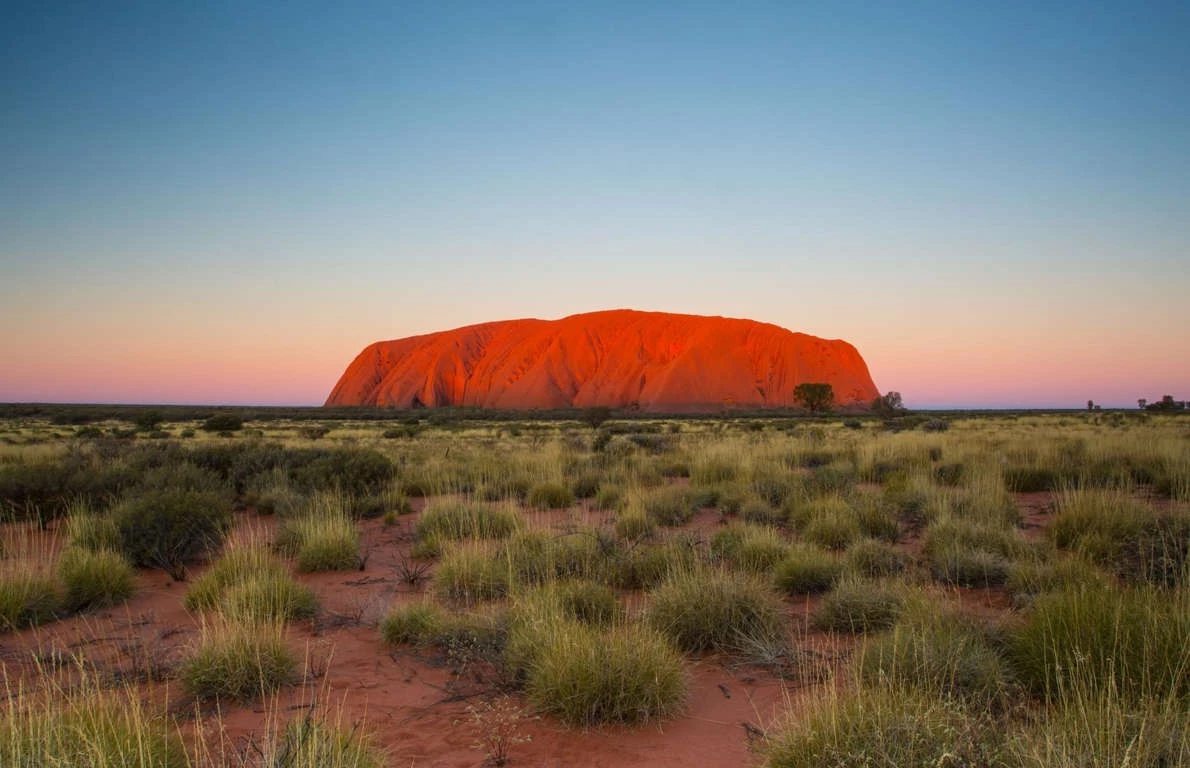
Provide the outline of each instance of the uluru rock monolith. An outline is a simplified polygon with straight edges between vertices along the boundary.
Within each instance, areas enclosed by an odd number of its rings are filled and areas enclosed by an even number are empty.
[[[793,388],[806,381],[831,383],[838,406],[866,406],[879,395],[862,357],[852,345],[842,340],[827,340],[752,320],[628,310],[612,310],[575,315],[552,321],[529,319],[498,321],[396,340],[376,342],[366,347],[345,370],[325,403],[329,406],[374,406],[400,408],[464,406],[498,409],[555,409],[603,406],[672,413],[793,407]]]

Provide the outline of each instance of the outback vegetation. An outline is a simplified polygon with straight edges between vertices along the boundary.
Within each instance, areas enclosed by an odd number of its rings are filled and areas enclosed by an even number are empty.
[[[732,414],[674,420],[600,410],[502,418],[462,411],[255,410],[7,407],[0,417],[0,654],[7,696],[0,708],[0,765],[244,766],[533,765],[552,758],[581,764],[595,753],[607,764],[817,766],[1190,766],[1190,415],[1173,411],[921,415],[905,412],[898,395],[865,415]]]

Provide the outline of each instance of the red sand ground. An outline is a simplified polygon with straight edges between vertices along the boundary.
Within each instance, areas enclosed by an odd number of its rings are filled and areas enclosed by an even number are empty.
[[[806,382],[831,383],[839,405],[866,405],[879,395],[862,357],[848,342],[822,339],[750,320],[625,310],[579,314],[554,321],[530,319],[494,322],[398,340],[378,342],[366,347],[345,370],[325,405],[413,407],[472,406],[500,409],[547,409],[602,406],[672,412],[717,411],[726,408],[791,407],[794,386]]]
[[[313,699],[326,711],[340,706],[344,725],[362,722],[389,755],[388,766],[472,768],[484,764],[467,706],[496,694],[498,672],[477,662],[460,668],[430,654],[386,646],[379,638],[375,623],[392,604],[421,599],[423,587],[411,587],[400,580],[397,565],[409,549],[418,511],[388,528],[373,520],[361,523],[367,570],[299,576],[317,592],[322,608],[317,619],[293,626],[289,641],[313,671],[312,679],[278,694],[273,701],[223,708],[223,750],[240,751],[266,731],[270,717],[297,717]],[[551,720],[525,718],[522,729],[532,741],[513,747],[510,766],[586,766],[606,768],[633,766],[741,766],[757,762],[749,747],[751,729],[773,728],[788,711],[796,712],[823,693],[822,683],[815,679],[778,678],[769,671],[710,654],[688,661],[689,702],[684,716],[640,728],[610,727],[585,731],[564,727]],[[162,571],[141,571],[139,593],[124,606],[0,636],[0,665],[10,681],[36,675],[35,662],[84,651],[105,673],[136,681],[176,666],[200,637],[200,618],[187,613],[181,604],[188,585],[173,582]],[[845,658],[858,640],[814,631],[808,624],[817,599],[789,599],[795,646],[812,667],[825,669]],[[1012,606],[1004,590],[940,589],[940,598],[955,602],[974,614],[992,619],[1008,615]],[[1047,524],[1049,494],[1027,494],[1019,497],[1027,528]],[[193,736],[195,705],[174,682],[167,695],[170,710],[186,721],[184,732]],[[534,522],[564,525],[585,519],[593,522],[604,513],[576,510],[537,514]],[[212,749],[221,748],[211,729],[216,713],[208,706],[201,709],[202,725]],[[271,520],[242,512],[240,529],[260,528],[267,535]],[[709,533],[718,514],[705,510],[690,525]]]

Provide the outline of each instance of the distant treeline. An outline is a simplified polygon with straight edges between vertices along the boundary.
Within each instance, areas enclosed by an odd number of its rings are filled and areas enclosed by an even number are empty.
[[[416,424],[447,424],[465,422],[586,421],[584,409],[520,410],[503,410],[463,407],[424,409],[401,409],[369,407],[222,406],[174,405],[66,404],[12,403],[0,405],[0,419],[36,418],[62,425],[80,425],[109,420],[134,422],[148,414],[156,414],[164,422],[203,421],[222,414],[234,415],[245,421],[267,422],[274,421],[377,421]],[[793,409],[743,410],[732,409],[709,413],[662,413],[629,409],[612,409],[608,417],[617,420],[682,420],[695,421],[733,419],[823,421],[840,418],[880,421],[890,420],[888,415],[846,410],[815,414]],[[905,411],[891,418],[911,421],[926,418],[1011,418],[1049,414],[1068,415],[1086,412],[1081,409],[972,410]],[[1117,413],[1140,415],[1140,413],[1121,410]]]

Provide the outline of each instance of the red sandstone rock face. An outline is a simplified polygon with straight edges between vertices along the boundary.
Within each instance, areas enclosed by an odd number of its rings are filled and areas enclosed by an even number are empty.
[[[325,403],[329,406],[439,407],[460,405],[498,409],[546,409],[601,406],[671,412],[717,411],[726,408],[791,407],[793,387],[802,382],[830,382],[838,405],[866,405],[879,394],[858,351],[843,340],[826,340],[749,320],[624,310],[614,310],[570,316],[553,322],[534,319],[500,321],[368,345],[349,365]]]

